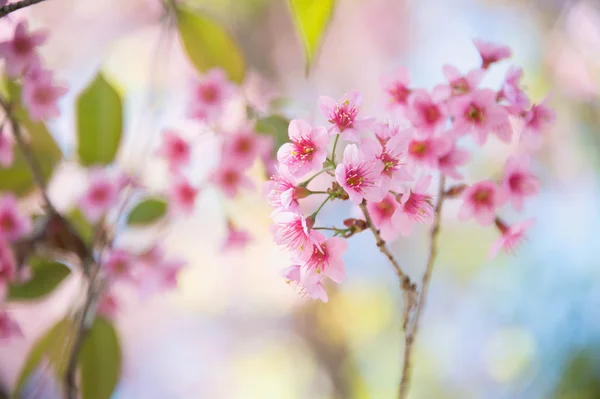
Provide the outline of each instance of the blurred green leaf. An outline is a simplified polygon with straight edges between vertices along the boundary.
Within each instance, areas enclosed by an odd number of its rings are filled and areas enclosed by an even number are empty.
[[[92,82],[80,95],[76,103],[77,115],[78,153],[80,162],[85,166],[97,164],[105,165],[111,163],[114,159],[118,150],[122,133],[123,121],[122,100],[117,92],[103,76],[99,73]]]
[[[43,358],[47,359],[55,370],[55,375],[60,376],[63,374],[66,367],[67,357],[68,339],[71,326],[71,322],[67,319],[63,319],[56,324],[51,328],[40,338],[34,344],[27,357],[15,384],[14,397],[19,398],[23,397],[22,392],[31,374],[36,370]]]
[[[8,300],[31,300],[38,299],[52,292],[70,273],[70,269],[66,266],[60,263],[40,258],[30,258],[29,263],[33,275],[30,280],[22,284],[18,284],[10,285],[8,291]]]
[[[127,220],[127,224],[136,226],[143,225],[147,225],[155,222],[166,214],[167,204],[164,199],[156,198],[151,198],[143,201],[136,206],[129,214]]]
[[[239,83],[243,81],[245,73],[245,63],[243,55],[232,36],[218,24],[202,13],[178,7],[176,11],[178,28],[182,42],[190,60],[199,72],[203,73],[213,68],[222,68],[227,74],[230,80]]]
[[[288,128],[290,120],[280,115],[271,115],[267,117],[258,119],[256,122],[255,129],[258,133],[270,135],[274,138],[274,153],[276,154],[279,148],[282,145],[288,141]]]
[[[311,66],[321,45],[322,39],[332,16],[335,2],[335,0],[289,0],[290,5],[294,21],[304,46],[306,61],[306,74],[308,75]]]
[[[81,376],[81,395],[82,399],[110,399],[111,396],[119,380],[121,368],[121,347],[114,327],[105,319],[101,318],[97,318],[83,344],[79,359]]]
[[[50,133],[42,122],[33,122],[29,117],[28,112],[21,106],[21,86],[11,81],[4,81],[11,102],[13,105],[13,114],[20,125],[25,135],[30,147],[31,153],[38,162],[43,176],[47,181],[50,177],[54,169],[62,157],[62,153]],[[15,149],[15,157],[13,165],[9,168],[5,169],[0,169],[0,191],[12,191],[15,195],[22,196],[30,193],[35,187],[29,167],[20,149]]]
[[[90,243],[93,235],[93,228],[82,213],[79,208],[74,208],[65,216],[66,218],[76,230],[79,235],[86,243]]]

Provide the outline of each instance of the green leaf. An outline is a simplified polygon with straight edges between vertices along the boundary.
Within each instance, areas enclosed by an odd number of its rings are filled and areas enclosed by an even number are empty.
[[[24,397],[22,393],[30,376],[37,368],[43,358],[47,358],[55,371],[55,375],[60,376],[63,374],[66,367],[68,349],[69,347],[68,343],[69,333],[72,326],[71,320],[63,319],[56,324],[37,340],[30,351],[25,361],[17,380],[13,396],[16,398]]]
[[[80,365],[81,387],[81,395],[82,399],[110,399],[111,396],[120,378],[121,364],[121,350],[118,338],[114,327],[106,320],[102,318],[97,318],[83,344],[79,359]]]
[[[76,230],[79,235],[86,243],[90,243],[94,233],[93,228],[82,213],[79,208],[74,208],[65,216],[66,218]]]
[[[31,300],[38,299],[52,292],[70,273],[70,269],[66,266],[60,263],[38,258],[30,258],[29,263],[33,275],[30,280],[22,284],[9,285],[8,296],[8,300]]]
[[[270,116],[256,120],[255,130],[259,133],[266,134],[272,136],[274,139],[274,149],[275,155],[281,145],[289,141],[288,132],[288,128],[290,120],[280,115],[270,115]]]
[[[80,162],[85,166],[97,164],[105,165],[111,163],[114,159],[118,150],[121,138],[123,121],[122,100],[117,92],[103,76],[99,73],[92,82],[80,95],[76,103],[77,119],[78,153]]]
[[[43,177],[47,181],[52,174],[54,169],[62,158],[62,153],[52,136],[46,127],[43,122],[34,122],[30,119],[27,111],[22,107],[20,97],[21,87],[17,84],[11,81],[7,81],[6,84],[11,103],[13,103],[13,114],[21,126],[24,135],[26,135],[32,155],[39,163]],[[15,149],[15,158],[13,164],[10,168],[0,168],[0,191],[10,191],[19,196],[24,196],[30,193],[37,186],[34,182],[28,165],[20,149]]]
[[[306,72],[307,76],[322,42],[322,37],[326,30],[331,18],[333,12],[335,0],[289,0],[290,5],[294,21],[304,46],[306,61]]]
[[[238,83],[242,83],[245,73],[245,63],[243,55],[232,36],[219,25],[204,14],[187,9],[178,7],[176,11],[178,28],[182,42],[190,60],[199,72],[203,73],[213,68],[222,68],[227,74],[230,80]]]
[[[147,225],[155,222],[163,216],[165,215],[167,208],[167,204],[165,200],[158,198],[151,198],[143,201],[136,206],[129,214],[127,220],[127,225]]]

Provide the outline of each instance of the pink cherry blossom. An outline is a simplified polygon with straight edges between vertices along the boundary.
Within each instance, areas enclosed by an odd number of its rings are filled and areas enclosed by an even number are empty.
[[[508,117],[509,115],[505,108],[497,104],[496,99],[496,92],[490,89],[479,89],[467,95],[454,98],[450,103],[450,112],[454,119],[454,128],[456,132],[473,133],[479,145],[484,145],[490,132],[494,133],[503,141],[510,143],[512,132]]]
[[[459,180],[464,177],[456,170],[457,167],[465,165],[470,159],[470,155],[469,152],[463,149],[456,146],[456,141],[452,141],[452,144],[448,151],[442,154],[438,159],[438,167],[441,172],[446,175],[454,179]]]
[[[257,158],[262,158],[266,157],[270,154],[273,144],[272,138],[264,135],[260,135],[248,129],[244,128],[226,137],[223,146],[223,157],[229,162],[237,164],[240,168],[245,167],[251,167],[254,162]]]
[[[288,132],[291,143],[286,143],[278,150],[277,157],[280,163],[286,166],[291,174],[296,177],[300,177],[312,171],[320,170],[327,156],[327,146],[329,139],[326,129],[322,127],[312,127],[308,122],[301,120],[292,120],[289,125]]]
[[[7,284],[13,281],[17,278],[17,267],[12,249],[6,241],[0,239],[0,286],[5,288]],[[3,300],[2,295],[0,295],[0,302]],[[0,289],[0,293],[4,290]]]
[[[29,33],[27,27],[27,22],[21,20],[17,25],[12,39],[0,43],[0,57],[4,58],[6,67],[6,71],[9,76],[15,78],[24,73],[31,65],[35,65],[39,62],[36,48],[46,41],[47,34],[40,31]]]
[[[176,171],[190,162],[191,151],[191,147],[189,143],[178,135],[175,131],[168,130],[163,133],[161,146],[157,152],[158,155],[166,159],[172,172]]]
[[[517,248],[526,237],[526,232],[534,223],[534,219],[528,219],[518,223],[508,226],[498,218],[496,218],[495,223],[502,235],[492,246],[489,253],[489,258],[490,260],[494,258],[500,250],[511,253]]]
[[[396,239],[401,231],[394,225],[392,219],[399,205],[394,195],[388,193],[381,202],[367,202],[367,208],[375,226],[380,232],[382,238],[387,241],[392,241]]]
[[[254,188],[254,184],[252,182],[237,165],[230,163],[226,160],[222,160],[221,164],[213,173],[210,179],[210,181],[220,188],[227,197],[232,198],[236,197],[241,189],[250,189]]]
[[[263,190],[268,202],[275,210],[274,212],[285,211],[297,211],[299,207],[298,199],[303,198],[309,193],[306,188],[297,186],[296,179],[290,174],[285,166],[282,166],[277,169],[277,173],[272,176],[268,181],[264,183]]]
[[[246,231],[240,229],[236,226],[229,220],[227,223],[227,235],[222,245],[222,251],[241,250],[247,247],[247,246],[252,240],[252,236]]]
[[[443,68],[443,73],[449,83],[453,95],[457,96],[465,94],[475,90],[485,75],[485,70],[481,69],[477,69],[470,71],[465,75],[463,76],[457,68],[446,64]]]
[[[321,96],[318,101],[318,105],[321,112],[332,125],[328,130],[330,134],[342,134],[345,139],[349,141],[358,141],[360,131],[367,129],[371,126],[374,121],[372,118],[358,118],[362,101],[362,95],[356,91],[351,91],[343,96],[337,103],[333,98],[325,96]]]
[[[524,120],[524,127],[521,135],[521,139],[530,146],[536,148],[541,144],[542,134],[556,119],[556,114],[551,108],[546,105],[547,99],[541,103],[533,106],[525,115]]]
[[[99,314],[111,320],[115,318],[120,308],[119,303],[114,292],[109,289],[104,291],[101,297],[98,302],[98,308],[97,310]]]
[[[19,239],[26,235],[31,229],[31,223],[30,219],[19,211],[17,199],[11,194],[5,194],[0,197],[0,239],[10,241],[14,241]]]
[[[311,229],[314,222],[312,219],[306,219],[303,215],[291,212],[283,212],[273,216],[274,225],[273,229],[276,243],[285,247],[295,254],[302,260],[308,259],[311,255],[316,244],[319,250],[317,238],[321,235],[318,232]]]
[[[294,265],[283,270],[281,274],[285,277],[287,283],[303,297],[308,295],[313,299],[318,299],[325,303],[328,303],[328,296],[321,282],[322,281],[310,281],[308,286],[306,286],[301,282],[300,265]]]
[[[408,106],[406,115],[410,122],[422,133],[426,135],[430,135],[436,132],[439,128],[443,127],[446,121],[447,111],[445,106],[441,100],[441,91],[437,90],[431,94],[424,89],[413,90],[408,99]]]
[[[56,85],[53,80],[52,72],[48,70],[44,70],[37,73],[35,79],[25,78],[23,85],[23,91],[22,98],[32,120],[39,121],[56,117],[60,115],[60,111],[57,102],[68,90],[63,84]]]
[[[354,203],[359,204],[365,199],[369,201],[380,202],[385,195],[385,191],[381,184],[381,175],[384,168],[382,162],[377,159],[367,159],[364,155],[360,153],[356,145],[352,144],[345,147],[343,158],[343,162],[337,165],[335,172],[335,176],[337,181],[344,189]]]
[[[102,266],[105,271],[107,276],[111,279],[129,280],[133,279],[133,263],[132,256],[126,251],[122,249],[111,249],[105,256],[102,262]]]
[[[392,217],[392,222],[396,229],[398,229],[401,235],[406,236],[410,235],[414,226],[416,223],[429,224],[433,222],[435,212],[431,195],[428,194],[427,191],[431,183],[432,175],[424,175],[417,180],[414,189],[407,192],[399,196],[400,205],[396,210]]]
[[[184,214],[189,214],[193,213],[197,196],[200,189],[190,184],[190,183],[184,176],[178,175],[173,180],[170,187],[169,192],[170,203],[173,207],[174,210]]]
[[[413,168],[418,166],[423,167],[438,168],[439,160],[443,155],[447,154],[452,147],[452,141],[449,137],[441,136],[432,136],[424,138],[413,138],[408,142],[406,158],[408,162]]]
[[[4,129],[0,131],[0,166],[4,168],[8,168],[12,165],[14,158],[14,144],[12,136]]]
[[[507,159],[504,170],[504,174],[502,182],[502,186],[512,205],[518,211],[522,211],[525,198],[536,195],[540,189],[540,180],[530,172],[529,167],[530,160],[525,155],[521,157],[511,157]]]
[[[17,322],[4,310],[0,310],[0,339],[7,339],[15,337],[22,337],[23,335],[22,331]]]
[[[526,111],[530,106],[530,102],[529,98],[520,85],[523,74],[522,68],[511,66],[508,70],[503,84],[498,96],[499,99],[503,99],[508,102],[511,113],[516,114],[520,114]]]
[[[326,277],[337,283],[342,283],[346,275],[345,266],[341,256],[348,250],[348,244],[346,240],[338,237],[332,237],[326,240],[324,235],[319,234],[318,239],[319,247],[315,246],[310,257],[300,268],[300,280],[304,286],[309,287],[314,286],[316,282],[322,281]]]
[[[148,299],[151,295],[171,290],[177,286],[177,277],[179,273],[186,264],[186,262],[179,259],[166,257],[164,250],[160,245],[155,245],[148,250],[137,257],[136,267],[137,273],[136,277],[140,295],[142,299]]]
[[[406,164],[406,156],[407,146],[409,139],[406,135],[398,134],[390,138],[383,146],[378,140],[371,138],[366,138],[361,141],[361,147],[367,159],[375,159],[381,162],[383,166],[381,177],[381,185],[383,191],[394,190],[399,190],[402,182],[409,181],[413,179],[412,175],[407,171]]]
[[[117,202],[119,193],[121,189],[122,179],[109,175],[104,169],[93,169],[90,174],[88,188],[80,200],[79,204],[83,213],[90,222],[98,222]]]
[[[397,108],[401,110],[406,109],[408,98],[411,92],[410,86],[410,77],[408,71],[403,67],[399,67],[391,76],[382,78],[381,83],[385,92],[388,96],[389,105],[391,109]]]
[[[492,224],[496,215],[496,210],[504,204],[505,200],[505,195],[492,180],[485,180],[472,185],[464,190],[462,195],[463,203],[459,211],[458,217],[462,222],[474,217],[481,225],[486,226]]]
[[[389,139],[397,135],[402,134],[406,137],[406,131],[402,131],[398,124],[390,123],[385,123],[377,122],[373,124],[372,130],[376,138],[382,146],[385,146]]]
[[[214,122],[220,118],[226,103],[232,96],[234,92],[234,87],[227,79],[225,72],[220,69],[211,69],[203,77],[200,81],[195,84],[192,96],[190,113],[192,117],[207,122]]]
[[[507,58],[511,57],[511,51],[509,47],[496,45],[495,44],[477,39],[473,40],[473,42],[479,53],[482,59],[482,68],[486,69],[492,64]]]

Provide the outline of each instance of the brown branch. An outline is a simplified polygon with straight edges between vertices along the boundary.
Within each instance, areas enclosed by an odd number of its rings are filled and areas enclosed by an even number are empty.
[[[438,198],[435,208],[435,218],[430,233],[430,246],[428,258],[424,274],[422,280],[421,288],[412,325],[405,329],[405,343],[404,358],[402,376],[399,389],[399,399],[404,399],[407,397],[411,378],[411,358],[415,339],[417,335],[419,323],[430,283],[433,269],[438,250],[438,237],[440,229],[442,211],[442,207],[445,197],[445,176],[441,173],[439,185]]]
[[[29,6],[34,5],[38,3],[40,3],[46,0],[23,0],[18,2],[10,4],[5,5],[1,7],[0,8],[0,18],[1,18],[13,12]]]

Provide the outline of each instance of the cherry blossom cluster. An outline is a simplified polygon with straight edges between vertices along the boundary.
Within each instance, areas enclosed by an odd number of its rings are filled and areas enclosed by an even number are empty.
[[[521,85],[523,73],[519,67],[510,67],[500,89],[483,88],[479,85],[491,66],[510,57],[510,48],[476,40],[474,44],[482,59],[479,67],[464,74],[455,67],[444,66],[443,71],[446,81],[430,90],[412,87],[408,72],[402,67],[392,76],[381,80],[394,119],[382,122],[361,113],[362,96],[353,90],[337,101],[329,97],[319,97],[318,107],[327,122],[325,126],[314,126],[304,120],[294,119],[289,126],[289,141],[279,148],[277,171],[265,185],[267,199],[274,209],[272,214],[275,242],[291,251],[292,266],[283,271],[284,277],[304,295],[327,302],[327,294],[322,283],[327,279],[341,283],[346,274],[342,256],[347,249],[347,238],[373,225],[382,240],[391,241],[411,234],[416,224],[431,224],[435,217],[434,196],[430,193],[433,173],[456,182],[443,193],[444,199],[456,199],[462,202],[458,216],[462,222],[473,218],[483,226],[495,225],[502,235],[489,252],[492,257],[500,249],[511,251],[521,242],[532,223],[530,219],[510,225],[498,216],[504,205],[510,205],[517,211],[522,211],[524,202],[539,192],[540,182],[530,169],[529,153],[541,144],[544,130],[554,121],[555,115],[545,102],[533,105]],[[463,144],[469,140],[481,148],[491,135],[506,143],[519,142],[519,152],[507,159],[501,179],[466,182],[460,170],[470,162],[472,156]],[[344,227],[316,225],[317,215],[326,203],[335,200],[347,200],[362,208],[365,217],[343,220]],[[315,212],[305,212],[299,201],[313,195],[323,196],[324,200]],[[313,191],[308,186],[314,179],[329,186],[326,191]],[[335,157],[340,138],[346,143],[341,160]],[[328,239],[323,232],[333,233]]]

